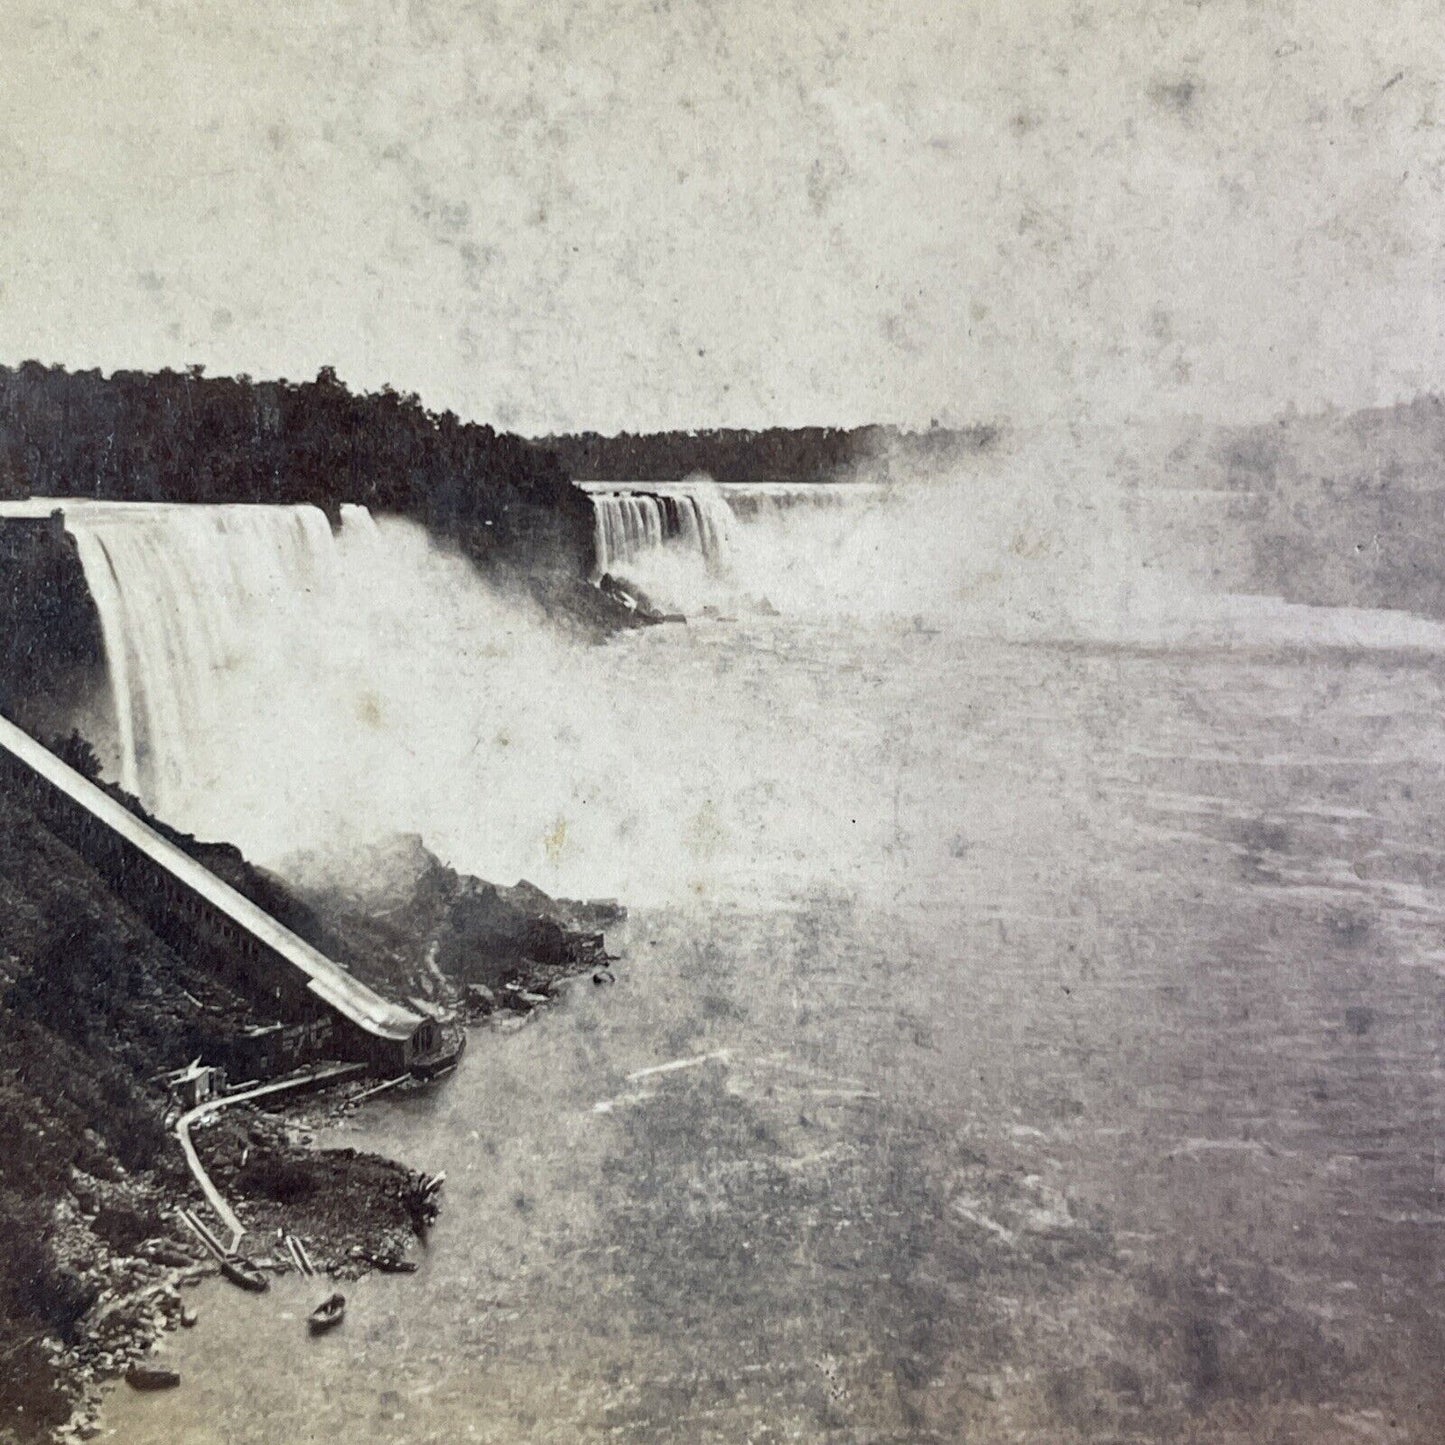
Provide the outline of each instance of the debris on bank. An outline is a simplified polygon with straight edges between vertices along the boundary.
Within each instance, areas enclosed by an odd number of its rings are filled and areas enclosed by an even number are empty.
[[[274,1079],[276,1067],[323,1071],[322,1044],[299,1023],[269,1017],[197,956],[176,952],[139,920],[16,800],[0,798],[0,876],[11,902],[0,941],[1,1028],[10,1058],[26,1062],[0,1079],[0,1223],[15,1242],[0,1272],[0,1438],[87,1440],[97,1433],[101,1382],[129,1377],[136,1388],[160,1387],[167,1361],[151,1353],[166,1331],[205,1323],[184,1292],[229,1264],[233,1278],[255,1282],[290,1270],[341,1281],[375,1270],[408,1271],[413,1247],[441,1207],[442,1179],[351,1148],[315,1149],[314,1133],[374,1096],[431,1086],[408,1075],[333,1078],[305,1101],[230,1102],[250,1084]],[[407,999],[437,1024],[444,1067],[454,1067],[466,1026],[493,1017],[504,1028],[558,997],[562,980],[608,969],[602,930],[625,916],[616,903],[555,901],[528,883],[500,887],[447,870],[414,839],[401,839],[380,863],[348,874],[400,887],[399,897],[359,896],[338,882],[302,896],[229,854],[205,860],[318,946],[325,945],[382,995]],[[173,1118],[200,1109],[189,1127],[197,1157],[244,1229],[236,1253],[166,1124],[167,1100]]]
[[[59,1207],[51,1243],[61,1267],[91,1303],[77,1322],[70,1342],[49,1338],[45,1348],[78,1394],[71,1420],[56,1433],[63,1440],[88,1440],[97,1433],[103,1381],[122,1377],[138,1390],[163,1389],[180,1381],[151,1351],[168,1330],[196,1325],[199,1312],[182,1301],[184,1292],[207,1277],[225,1276],[243,1288],[266,1290],[271,1278],[287,1272],[352,1280],[374,1269],[399,1272],[417,1267],[406,1255],[438,1215],[444,1177],[416,1171],[380,1156],[351,1149],[313,1149],[310,1128],[294,1119],[242,1105],[197,1128],[196,1148],[212,1177],[246,1222],[246,1231],[235,1254],[228,1254],[205,1219],[205,1205],[198,1197],[181,1204],[154,1180],[77,1178]],[[126,1229],[146,1233],[129,1244],[118,1243]]]

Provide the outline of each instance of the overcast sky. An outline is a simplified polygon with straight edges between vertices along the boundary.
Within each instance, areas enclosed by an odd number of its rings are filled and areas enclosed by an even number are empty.
[[[910,423],[1188,412],[1251,419],[1294,405],[1366,405],[1445,388],[1445,20],[1437,1],[1002,0],[976,5],[844,0],[595,0],[412,0],[2,0],[0,36],[0,356],[106,368],[185,366],[305,379],[332,363],[352,385],[417,390],[428,404],[525,430],[893,420]]]

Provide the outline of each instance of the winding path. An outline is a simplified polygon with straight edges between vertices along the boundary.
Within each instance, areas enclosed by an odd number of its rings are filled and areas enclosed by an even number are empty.
[[[184,1113],[175,1123],[175,1132],[189,1167],[211,1208],[232,1235],[225,1251],[234,1254],[246,1230],[199,1160],[190,1132],[192,1124],[231,1105],[305,1086],[330,1081],[362,1070],[364,1066],[353,1063],[335,1063],[315,1067],[301,1074],[263,1084],[239,1093],[208,1101]]]

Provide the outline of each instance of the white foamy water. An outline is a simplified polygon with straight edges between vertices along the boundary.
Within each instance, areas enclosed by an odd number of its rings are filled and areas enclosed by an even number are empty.
[[[1445,642],[1445,627],[1432,620],[1379,610],[1297,605],[1270,597],[1233,595],[1206,584],[1212,564],[1206,544],[1184,557],[1160,548],[1161,522],[1176,530],[1191,511],[1215,528],[1226,495],[1120,488],[1100,480],[1072,451],[1042,462],[1029,452],[977,459],[967,470],[899,483],[717,484],[700,477],[677,483],[586,483],[596,517],[597,568],[640,586],[657,604],[695,614],[781,615],[825,625],[843,618],[868,623],[901,618],[986,638],[1101,641],[1154,646],[1330,646],[1439,649]]]
[[[314,508],[65,505],[101,615],[118,722],[112,772],[170,823],[231,840],[260,862],[294,867],[299,854],[344,859],[355,845],[413,831],[457,868],[507,882],[523,876],[555,891],[663,904],[685,898],[788,898],[822,876],[868,892],[899,887],[903,855],[888,843],[909,794],[891,767],[901,748],[946,762],[957,742],[932,704],[894,698],[902,668],[963,667],[979,640],[1170,646],[1440,649],[1445,630],[1400,614],[1295,607],[1269,599],[1207,597],[1142,566],[1118,500],[969,483],[893,490],[836,488],[827,504],[762,487],[733,502],[725,571],[709,572],[706,552],[657,546],[646,581],[672,586],[665,599],[710,597],[717,617],[592,647],[566,640],[525,602],[496,593],[462,560],[439,553],[416,526],[349,508],[337,534]],[[866,663],[838,649],[860,628],[884,644]],[[881,705],[858,713],[849,702],[856,688],[870,689]]]

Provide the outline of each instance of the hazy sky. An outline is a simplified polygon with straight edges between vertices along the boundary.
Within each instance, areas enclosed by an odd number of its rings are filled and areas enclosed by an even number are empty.
[[[0,357],[103,367],[172,365],[305,378],[330,362],[353,384],[417,390],[429,404],[527,430],[882,419],[914,422],[1191,411],[1258,417],[1286,406],[1363,405],[1445,387],[1445,18],[1438,0],[1191,0],[1002,0],[976,5],[840,0],[462,2],[441,0],[2,0],[0,16]]]

